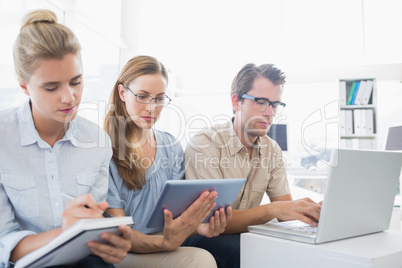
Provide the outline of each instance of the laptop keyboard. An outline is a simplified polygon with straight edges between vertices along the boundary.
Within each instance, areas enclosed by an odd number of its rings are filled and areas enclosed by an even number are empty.
[[[316,233],[317,231],[317,227],[315,227],[308,225],[309,226],[305,226],[294,228],[291,230],[300,231],[306,233]]]

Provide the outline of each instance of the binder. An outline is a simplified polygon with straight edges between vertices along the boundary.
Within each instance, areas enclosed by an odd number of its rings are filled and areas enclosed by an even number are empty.
[[[357,94],[356,93],[356,97],[354,103],[356,105],[361,105],[363,96],[364,95],[365,87],[367,83],[366,81],[360,81],[360,83]]]
[[[363,134],[362,133],[361,124],[361,111],[363,110],[358,109],[354,109],[353,112],[354,134],[359,135]]]
[[[345,128],[346,135],[352,135],[353,133],[353,117],[352,110],[345,110],[346,118],[345,123],[346,121]]]
[[[374,116],[373,109],[366,109],[366,134],[370,135],[374,134]]]
[[[366,110],[368,109],[362,109],[361,112],[361,133],[362,135],[366,135],[367,133],[367,121],[366,116],[367,112]]]
[[[347,104],[346,99],[347,101],[346,88],[346,81],[340,81],[339,85],[340,95],[340,104],[341,106],[345,106]]]
[[[355,138],[351,139],[350,138],[352,145],[350,148],[353,149],[359,149],[359,140],[361,139]]]
[[[351,105],[351,103],[354,93],[356,86],[356,82],[353,82],[350,90],[349,93],[347,101],[347,105]]]
[[[339,120],[340,128],[340,135],[342,136],[346,135],[346,111],[344,110],[340,110],[340,116]]]
[[[353,139],[345,139],[345,148],[351,148],[349,149],[353,148]]]
[[[374,148],[373,141],[370,139],[360,139],[359,142],[359,149],[372,149]]]
[[[367,80],[366,83],[364,92],[361,103],[363,105],[368,105],[370,98],[371,95],[373,90],[373,81],[371,80]]]
[[[340,141],[340,148],[348,148],[347,145],[347,141],[346,143],[347,139],[345,139],[341,138]]]
[[[350,104],[353,105],[355,105],[355,101],[357,94],[357,93],[359,90],[360,85],[360,81],[355,82],[356,84],[355,89],[353,93],[352,99]]]

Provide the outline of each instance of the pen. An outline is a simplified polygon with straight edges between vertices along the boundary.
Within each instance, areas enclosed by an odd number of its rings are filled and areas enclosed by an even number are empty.
[[[72,200],[76,198],[72,196],[63,192],[60,194],[67,199],[70,200]],[[105,212],[104,211],[102,215],[106,218],[113,217],[113,216]],[[88,208],[90,208],[86,205],[83,207]]]

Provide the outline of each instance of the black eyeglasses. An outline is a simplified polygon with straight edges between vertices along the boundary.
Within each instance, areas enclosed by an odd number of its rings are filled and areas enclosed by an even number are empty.
[[[136,101],[139,103],[144,104],[148,104],[152,102],[152,100],[155,100],[155,105],[158,106],[166,106],[170,103],[171,99],[166,95],[162,97],[156,97],[154,98],[150,96],[147,94],[135,94],[130,88],[126,87],[124,87],[128,90],[136,97]]]
[[[266,111],[269,106],[273,106],[272,107],[275,113],[281,113],[284,108],[287,105],[284,103],[279,101],[275,101],[273,102],[266,98],[260,98],[251,96],[247,94],[243,94],[242,97],[247,99],[254,100],[255,102],[255,106],[258,110],[263,112]]]

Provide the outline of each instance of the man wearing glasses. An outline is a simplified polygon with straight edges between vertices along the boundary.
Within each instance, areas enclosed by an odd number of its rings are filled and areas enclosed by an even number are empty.
[[[266,135],[273,122],[274,117],[280,114],[286,104],[281,101],[285,76],[283,72],[271,64],[265,64],[258,66],[251,64],[246,64],[240,71],[233,80],[231,91],[232,106],[234,111],[234,117],[227,123],[214,126],[210,129],[199,132],[189,140],[185,153],[186,169],[186,179],[237,178],[247,178],[247,182],[232,205],[233,211],[232,218],[226,227],[225,234],[214,238],[207,238],[200,236],[191,237],[185,241],[185,245],[200,247],[210,251],[215,258],[219,267],[240,267],[240,233],[246,232],[249,225],[262,224],[276,218],[280,220],[300,220],[317,227],[321,206],[308,198],[292,201],[287,178],[285,162],[282,156],[282,152],[278,144]],[[272,203],[260,205],[265,191]]]

